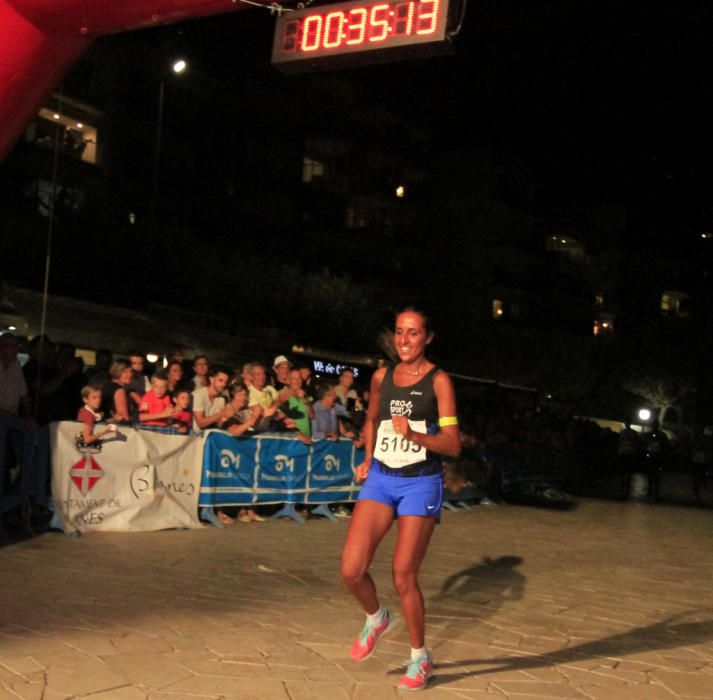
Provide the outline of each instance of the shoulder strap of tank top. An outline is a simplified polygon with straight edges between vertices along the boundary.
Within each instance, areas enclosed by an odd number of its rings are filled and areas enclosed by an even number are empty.
[[[424,380],[425,379],[430,376],[433,381],[435,379],[435,375],[441,370],[439,367],[434,365],[424,376]]]

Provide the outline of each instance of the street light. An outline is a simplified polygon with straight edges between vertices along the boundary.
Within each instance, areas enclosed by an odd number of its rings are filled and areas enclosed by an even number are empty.
[[[156,139],[154,161],[154,167],[149,214],[149,233],[153,234],[155,231],[156,210],[158,198],[158,188],[160,169],[160,159],[162,143],[163,118],[164,106],[165,84],[165,76],[162,76],[159,87],[156,133]],[[188,64],[186,60],[182,58],[177,58],[171,64],[171,70],[177,75],[183,74],[188,69]]]

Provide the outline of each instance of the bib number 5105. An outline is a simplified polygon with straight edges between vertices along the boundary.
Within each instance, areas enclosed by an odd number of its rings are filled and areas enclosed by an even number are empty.
[[[417,463],[426,459],[426,448],[408,440],[394,431],[392,420],[382,420],[378,427],[376,443],[375,457],[391,468],[402,468]],[[409,421],[411,430],[418,433],[426,433],[426,421]]]

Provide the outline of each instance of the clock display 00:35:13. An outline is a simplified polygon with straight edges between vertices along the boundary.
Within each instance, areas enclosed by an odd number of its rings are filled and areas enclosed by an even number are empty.
[[[393,39],[410,37],[425,39],[437,31],[441,0],[410,0],[405,1],[351,7],[350,9],[314,11],[299,18],[285,21],[279,45],[280,53],[305,53],[344,49],[368,48]]]

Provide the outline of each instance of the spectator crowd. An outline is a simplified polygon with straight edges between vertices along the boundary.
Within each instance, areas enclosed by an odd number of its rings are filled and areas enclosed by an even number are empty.
[[[359,448],[363,445],[362,429],[369,392],[359,392],[355,386],[353,369],[342,368],[337,384],[316,382],[308,363],[294,364],[284,355],[277,355],[270,364],[256,359],[237,368],[214,364],[202,354],[187,362],[179,353],[169,357],[164,366],[148,370],[144,354],[131,351],[126,358],[115,358],[109,350],[97,350],[95,366],[85,368],[73,345],[65,343],[55,344],[47,336],[35,336],[27,345],[28,361],[21,367],[18,361],[19,339],[9,332],[0,336],[0,417],[21,419],[32,429],[41,429],[54,421],[74,420],[82,423],[76,438],[78,446],[87,447],[107,434],[129,427],[185,435],[209,429],[222,429],[236,437],[266,432],[285,432],[307,445],[314,440],[348,438]],[[262,519],[253,511],[239,514],[240,519]],[[219,513],[226,524],[230,517]]]

